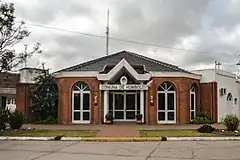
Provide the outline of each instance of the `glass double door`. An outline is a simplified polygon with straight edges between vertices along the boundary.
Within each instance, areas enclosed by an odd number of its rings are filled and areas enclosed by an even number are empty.
[[[138,96],[137,92],[116,92],[114,93],[109,93],[111,94],[110,99],[110,112],[112,112],[115,120],[124,121],[130,121],[135,120],[135,117],[138,112],[140,112],[140,108],[138,102]]]

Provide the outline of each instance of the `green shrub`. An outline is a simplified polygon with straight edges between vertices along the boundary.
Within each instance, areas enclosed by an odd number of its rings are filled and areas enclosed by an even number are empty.
[[[8,118],[10,113],[8,109],[1,108],[0,111],[0,130],[5,130],[6,129],[6,125],[8,122]]]
[[[10,114],[9,119],[9,123],[12,129],[20,129],[22,127],[24,119],[23,113],[17,110],[16,111]]]
[[[212,122],[209,118],[205,117],[201,117],[197,116],[198,117],[194,117],[191,121],[192,124],[211,124]]]
[[[52,116],[48,117],[46,120],[42,120],[41,123],[42,124],[56,124],[57,122],[57,120],[53,117]]]
[[[224,119],[224,124],[227,128],[228,130],[233,131],[237,130],[239,126],[240,120],[236,115],[227,115]]]

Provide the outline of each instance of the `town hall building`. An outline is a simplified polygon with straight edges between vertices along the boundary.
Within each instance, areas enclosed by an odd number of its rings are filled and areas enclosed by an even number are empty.
[[[123,123],[136,122],[136,114],[142,114],[142,123],[149,124],[177,124],[190,123],[191,119],[201,112],[207,112],[214,122],[218,122],[220,117],[226,114],[219,111],[219,91],[220,89],[216,80],[205,76],[210,74],[200,71],[196,71],[190,72],[173,65],[135,53],[123,51],[109,55],[99,58],[77,65],[52,73],[57,79],[58,87],[58,123],[65,124],[97,124],[106,122],[106,115],[111,112],[115,122]],[[23,94],[23,87],[30,83],[31,79],[29,82],[20,82],[17,88],[17,94],[16,98],[17,108],[25,111],[29,104]],[[232,102],[239,98],[239,85],[234,78],[236,94],[234,93]],[[233,112],[239,114],[239,104],[234,102],[233,107],[238,108]]]

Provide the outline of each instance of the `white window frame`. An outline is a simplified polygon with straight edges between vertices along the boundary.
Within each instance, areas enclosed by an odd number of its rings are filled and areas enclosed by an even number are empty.
[[[77,87],[79,90],[80,91],[73,90],[72,93],[72,123],[75,124],[89,124],[91,120],[91,96],[90,91],[84,91],[85,88],[86,90],[87,85],[84,89],[79,89],[81,88]],[[74,94],[80,94],[80,110],[74,110]],[[89,94],[89,110],[83,110],[83,94]],[[74,120],[74,112],[80,112],[80,120]],[[83,120],[83,112],[89,112],[89,120]],[[76,83],[74,86],[75,88]]]
[[[161,86],[162,85],[161,83],[160,87],[165,90],[163,91],[158,91],[157,94],[157,118],[158,124],[172,124],[176,123],[176,90],[172,91],[169,91],[169,90],[172,86],[175,89],[174,85],[168,82],[165,82],[171,84],[171,86],[170,87],[166,89]],[[169,110],[167,109],[168,105],[167,103],[168,93],[173,93],[174,95],[174,110]],[[158,98],[160,93],[164,93],[165,95],[165,110],[159,110],[159,100]],[[158,114],[160,112],[164,112],[165,114],[165,120],[159,120],[158,117],[159,119]],[[174,120],[167,120],[168,118],[168,112],[174,112]]]
[[[195,116],[196,118],[196,87],[193,86],[190,91],[190,106],[189,104],[190,108],[190,120],[192,120]],[[193,97],[195,98],[193,98],[194,102],[194,108],[193,110],[191,104],[192,104],[191,100],[191,96],[194,95]],[[194,112],[194,117],[191,117],[191,113]],[[194,92],[193,90],[194,88]]]

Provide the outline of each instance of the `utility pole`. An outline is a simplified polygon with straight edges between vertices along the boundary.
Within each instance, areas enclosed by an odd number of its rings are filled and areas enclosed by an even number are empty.
[[[24,66],[26,69],[27,65],[27,46],[28,48],[27,44],[23,45],[25,46],[24,53]]]
[[[240,65],[240,61],[236,64],[237,66],[237,80],[239,78],[240,74],[240,67],[239,69]],[[239,56],[240,56],[240,55],[239,54]]]
[[[106,34],[106,55],[110,54],[109,53],[109,9],[107,12],[107,21]]]

